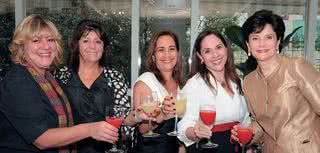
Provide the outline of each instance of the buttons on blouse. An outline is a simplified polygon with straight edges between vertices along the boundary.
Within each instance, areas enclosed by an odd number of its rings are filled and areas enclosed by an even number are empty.
[[[92,97],[92,93],[89,91],[87,91],[86,94],[90,99]]]

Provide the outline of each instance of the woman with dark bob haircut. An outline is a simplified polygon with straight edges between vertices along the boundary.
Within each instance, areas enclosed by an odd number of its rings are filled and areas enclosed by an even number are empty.
[[[240,78],[237,74],[235,69],[233,52],[222,35],[214,31],[203,31],[198,36],[195,42],[192,55],[191,74],[190,78],[183,88],[183,92],[187,94],[187,108],[186,113],[178,125],[179,135],[179,139],[186,144],[188,153],[208,152],[225,153],[236,153],[239,149],[239,144],[230,142],[231,129],[238,124],[250,124],[251,122],[247,108],[246,102],[243,95]],[[210,126],[204,124],[199,118],[200,107],[210,104],[216,106],[216,117],[213,128]],[[211,139],[219,146],[214,146],[202,147],[207,139]]]
[[[320,153],[320,73],[315,70],[313,66],[301,58],[280,56],[278,51],[282,49],[281,44],[283,40],[285,30],[285,26],[282,18],[278,15],[268,10],[261,10],[250,16],[242,26],[242,30],[248,50],[248,55],[254,57],[257,61],[258,65],[256,69],[245,77],[244,82],[244,92],[247,99],[251,114],[254,119],[250,127],[254,133],[254,137],[251,143],[263,143],[263,153],[299,153],[303,152],[314,153]],[[233,139],[238,140],[236,132],[237,127],[235,127],[233,133]]]
[[[121,116],[124,111],[127,117],[124,121],[124,125],[134,125],[142,120],[138,117],[141,115],[134,115],[138,112],[134,112],[129,113],[131,105],[127,94],[128,90],[128,86],[124,76],[118,71],[106,65],[106,56],[111,44],[107,39],[107,36],[100,23],[92,20],[82,20],[77,26],[74,31],[69,46],[68,66],[65,66],[55,72],[55,76],[61,83],[70,101],[72,107],[75,124],[85,123],[105,120],[105,110],[112,107],[117,116]],[[86,139],[79,142],[77,148],[79,153],[104,153],[108,146],[104,143],[90,139]],[[128,134],[132,134],[133,129],[127,126],[122,129]]]

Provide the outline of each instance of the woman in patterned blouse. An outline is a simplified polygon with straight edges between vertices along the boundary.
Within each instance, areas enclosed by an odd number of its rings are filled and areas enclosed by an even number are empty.
[[[74,32],[69,47],[68,66],[65,66],[55,72],[56,79],[60,81],[70,101],[72,106],[75,124],[98,121],[104,120],[106,107],[110,107],[114,109],[116,113],[120,116],[120,110],[124,110],[128,116],[124,122],[127,125],[133,125],[140,121],[139,116],[143,117],[143,113],[139,113],[139,115],[135,116],[135,112],[130,113],[130,102],[127,95],[128,89],[127,83],[123,75],[118,71],[106,66],[106,54],[110,44],[107,39],[106,34],[103,30],[101,24],[95,21],[89,20],[84,20],[79,23]],[[92,139],[87,139],[78,143],[77,148],[79,153],[102,153],[109,147],[105,143],[96,141]],[[127,134],[132,133],[133,129],[129,127],[124,127],[123,129]]]

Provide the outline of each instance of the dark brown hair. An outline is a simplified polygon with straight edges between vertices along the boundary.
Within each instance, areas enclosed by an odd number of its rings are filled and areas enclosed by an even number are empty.
[[[183,75],[182,57],[179,45],[178,37],[172,32],[167,30],[163,30],[159,32],[155,34],[154,34],[149,43],[149,46],[147,51],[146,60],[146,69],[150,72],[154,73],[158,80],[162,83],[164,83],[164,80],[159,70],[156,65],[156,64],[153,60],[153,58],[155,51],[158,39],[162,36],[170,36],[174,41],[177,49],[178,55],[177,62],[173,70],[173,79],[177,82],[180,87],[184,84]]]
[[[103,29],[101,23],[98,22],[93,20],[86,19],[79,22],[79,23],[73,32],[73,33],[69,46],[70,52],[69,50],[68,63],[69,67],[75,72],[78,72],[80,60],[79,40],[84,36],[88,35],[91,32],[95,32],[100,38],[103,42],[104,46],[102,56],[100,60],[99,61],[99,65],[101,66],[105,66],[106,64],[106,55],[109,50],[110,43],[107,37],[106,33]]]
[[[210,75],[216,79],[213,74],[209,71],[204,63],[203,62],[202,64],[200,59],[197,55],[197,53],[200,54],[201,48],[201,44],[204,38],[205,38],[210,35],[213,35],[219,38],[227,49],[227,60],[225,66],[225,72],[224,76],[227,84],[230,88],[230,85],[229,80],[230,80],[236,83],[238,87],[239,94],[243,94],[240,78],[236,72],[236,68],[235,68],[233,51],[232,50],[229,46],[226,41],[220,33],[213,31],[207,30],[209,31],[204,31],[200,33],[195,41],[195,42],[192,55],[191,74],[190,78],[191,77],[198,73],[199,73],[202,78],[203,78],[205,82],[211,89],[215,89],[213,85],[210,83],[209,79],[209,75]]]

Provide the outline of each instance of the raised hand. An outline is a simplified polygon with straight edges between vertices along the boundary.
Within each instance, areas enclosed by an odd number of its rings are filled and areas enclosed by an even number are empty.
[[[203,124],[203,122],[202,121],[198,121],[195,126],[194,128],[194,132],[197,137],[201,139],[204,138],[205,138],[209,139],[212,135],[211,127],[207,125]]]
[[[92,138],[97,140],[102,141],[108,142],[113,144],[117,141],[118,141],[119,136],[118,131],[119,130],[110,124],[104,121],[102,121],[98,122],[90,123],[89,126],[88,131],[89,129],[89,134]]]
[[[173,116],[176,112],[175,101],[176,101],[175,97],[171,96],[168,96],[164,97],[163,103],[162,110],[165,115],[173,114]]]

